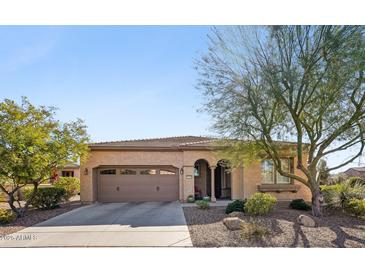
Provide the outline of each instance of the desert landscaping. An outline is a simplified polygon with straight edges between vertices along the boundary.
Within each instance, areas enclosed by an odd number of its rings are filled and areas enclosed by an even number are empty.
[[[327,210],[322,218],[314,218],[316,222],[316,227],[308,227],[300,225],[297,220],[298,216],[304,214],[310,216],[310,214],[297,210],[289,209],[287,203],[279,206],[271,213],[266,216],[256,217],[251,217],[241,212],[235,212],[228,215],[225,212],[225,207],[212,207],[206,210],[203,210],[196,207],[190,207],[184,208],[184,212],[194,247],[353,247],[365,247],[365,219],[358,219],[354,217],[348,216],[339,210]],[[234,230],[230,230],[223,224],[223,220],[231,216],[237,216],[245,224],[254,222],[258,223],[267,229],[267,234],[261,237],[254,236],[250,239],[245,238],[242,234],[242,229]]]

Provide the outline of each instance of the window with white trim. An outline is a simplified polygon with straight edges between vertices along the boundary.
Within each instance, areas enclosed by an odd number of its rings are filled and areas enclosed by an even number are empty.
[[[261,166],[262,184],[289,184],[291,183],[291,179],[287,177],[280,175],[278,171],[276,169],[274,165],[273,160],[269,159],[266,159],[262,161]],[[285,172],[292,173],[292,159],[290,158],[282,158],[281,161],[282,170]]]

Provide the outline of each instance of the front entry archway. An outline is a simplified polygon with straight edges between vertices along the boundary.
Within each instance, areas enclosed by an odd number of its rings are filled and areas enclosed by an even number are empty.
[[[213,202],[216,198],[221,199],[231,199],[231,175],[229,163],[228,161],[222,160],[218,161],[216,166],[210,166],[208,162],[204,159],[200,159],[195,162],[194,167],[194,193],[195,199],[200,199],[206,196],[210,196]]]
[[[231,199],[231,172],[229,162],[225,160],[220,160],[218,162],[214,172],[215,190],[215,197],[218,199]]]
[[[194,167],[194,193],[195,199],[200,199],[204,197],[205,196],[211,196],[211,170],[209,167],[209,163],[204,159],[200,159],[195,162]]]

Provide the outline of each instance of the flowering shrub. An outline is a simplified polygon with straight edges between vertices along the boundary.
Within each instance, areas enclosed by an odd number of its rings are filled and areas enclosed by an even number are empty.
[[[250,197],[247,201],[245,205],[245,212],[249,215],[254,215],[252,216],[261,215],[265,215],[271,212],[276,204],[277,200],[275,197],[269,194],[263,193],[256,193]]]

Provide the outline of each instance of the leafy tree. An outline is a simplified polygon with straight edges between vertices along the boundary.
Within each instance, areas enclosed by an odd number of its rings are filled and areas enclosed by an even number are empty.
[[[318,164],[317,169],[319,178],[318,179],[320,184],[323,185],[328,184],[329,179],[330,177],[330,173],[329,173],[326,160],[322,159],[318,162]]]
[[[68,123],[61,123],[54,118],[55,114],[55,108],[51,107],[37,107],[31,104],[24,96],[20,105],[15,102],[7,99],[0,103],[0,190],[6,194],[9,205],[19,218],[25,213],[34,198],[41,183],[46,182],[52,178],[55,169],[62,167],[71,161],[75,162],[79,160],[84,160],[87,154],[88,148],[87,143],[89,139],[86,131],[86,127],[81,120]],[[33,190],[23,206],[20,202],[18,192],[27,185],[34,186]]]
[[[281,175],[291,178],[309,187],[312,194],[312,208],[314,216],[321,216],[321,205],[322,197],[319,187],[320,179],[317,168],[319,161],[330,154],[353,150],[353,155],[339,165],[327,168],[328,172],[346,165],[362,154],[365,145],[364,134],[365,101],[364,82],[365,54],[364,26],[276,26],[274,27],[229,27],[221,29],[214,29],[209,37],[210,44],[207,53],[196,63],[200,75],[198,87],[204,91],[205,99],[204,110],[211,114],[215,121],[214,128],[222,135],[238,141],[226,150],[226,154],[241,158],[268,157],[272,159],[276,168]],[[292,172],[283,171],[280,158],[283,148],[298,156],[297,167],[305,176],[298,176]]]

